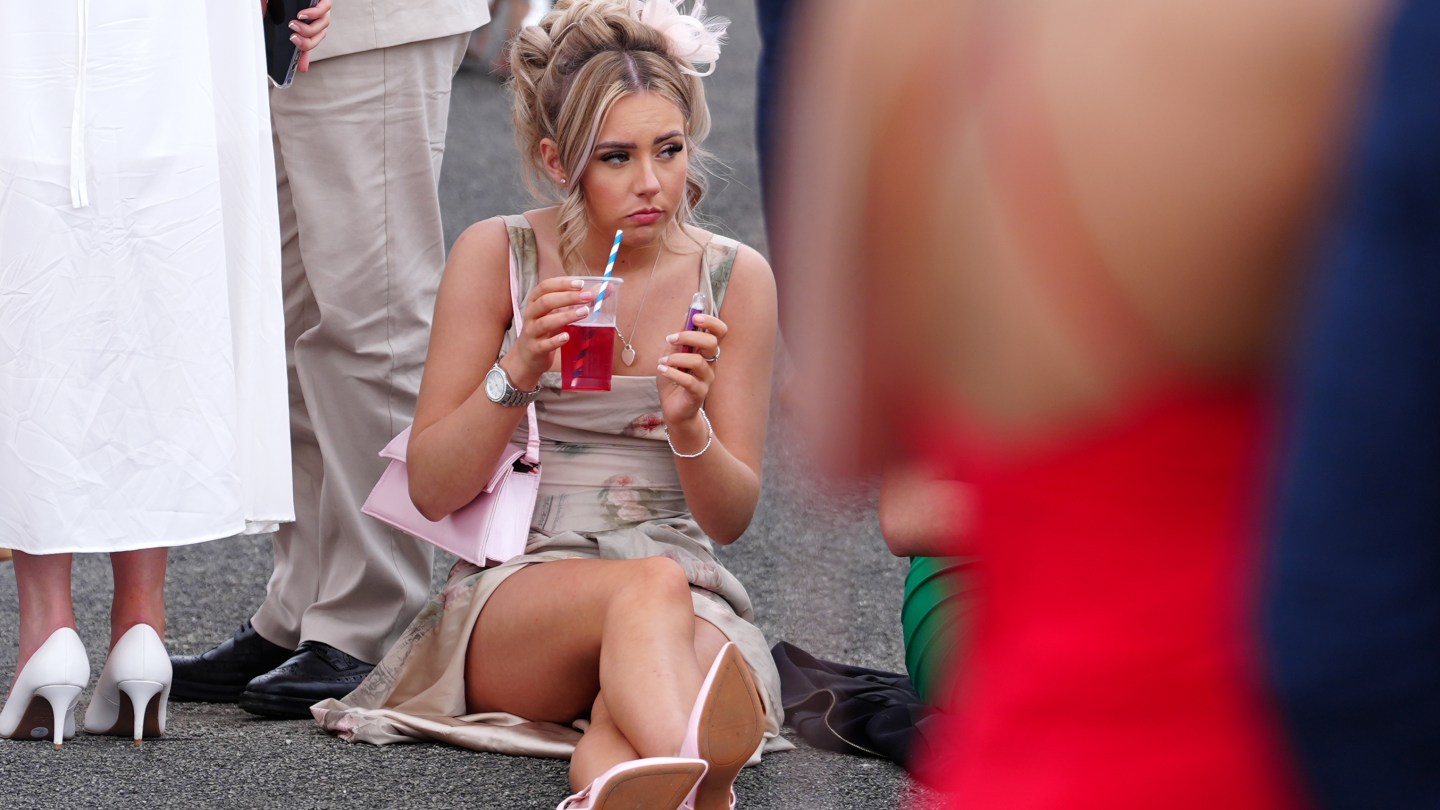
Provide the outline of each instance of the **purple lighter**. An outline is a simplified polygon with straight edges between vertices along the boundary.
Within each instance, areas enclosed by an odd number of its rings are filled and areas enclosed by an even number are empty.
[[[697,291],[692,297],[684,328],[684,331],[695,331],[694,319],[697,314],[703,314],[706,307],[706,298],[703,292]],[[682,351],[687,352],[694,352],[698,350],[693,347],[687,345],[682,347]]]

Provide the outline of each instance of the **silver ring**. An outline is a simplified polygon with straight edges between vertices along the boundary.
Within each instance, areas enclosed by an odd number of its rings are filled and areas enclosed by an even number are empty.
[[[704,357],[702,354],[702,358],[708,363],[714,363],[718,361],[720,357],[721,349],[717,344],[717,350],[716,354],[713,358],[709,357]]]

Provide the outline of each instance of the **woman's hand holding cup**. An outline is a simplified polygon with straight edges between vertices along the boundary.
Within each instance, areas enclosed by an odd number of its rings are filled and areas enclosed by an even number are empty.
[[[506,357],[513,357],[514,366],[508,366],[506,370],[517,387],[532,388],[538,383],[540,375],[551,369],[555,361],[555,353],[569,338],[565,327],[589,315],[596,293],[585,289],[582,282],[566,276],[540,281],[530,292],[523,314],[523,325],[518,339]]]

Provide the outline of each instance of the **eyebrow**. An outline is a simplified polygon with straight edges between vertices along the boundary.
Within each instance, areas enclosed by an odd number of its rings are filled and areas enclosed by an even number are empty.
[[[598,151],[606,149],[636,149],[636,144],[627,142],[606,141],[595,144],[594,150]],[[659,144],[677,137],[680,137],[683,133],[677,129],[666,134],[659,136],[654,140],[654,144]]]

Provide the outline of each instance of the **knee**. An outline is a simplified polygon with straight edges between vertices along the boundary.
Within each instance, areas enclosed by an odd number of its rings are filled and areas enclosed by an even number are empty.
[[[688,579],[682,565],[666,557],[650,557],[631,562],[626,582],[626,599],[632,604],[643,602],[652,605],[657,603],[683,605],[688,612],[691,600]]]

